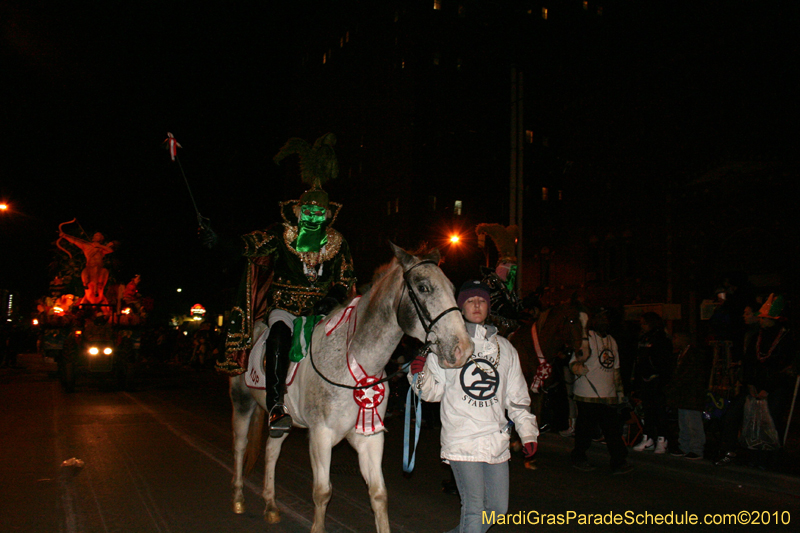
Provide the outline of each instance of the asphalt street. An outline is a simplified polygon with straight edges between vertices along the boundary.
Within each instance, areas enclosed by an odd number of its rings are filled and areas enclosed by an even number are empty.
[[[285,443],[277,471],[278,494],[284,521],[269,527],[262,519],[263,503],[258,495],[263,479],[263,461],[250,476],[246,484],[247,513],[236,516],[231,510],[232,463],[229,402],[224,378],[209,370],[194,370],[166,365],[144,366],[132,392],[117,391],[103,382],[83,381],[71,395],[61,391],[53,362],[33,353],[20,356],[18,368],[0,370],[0,451],[0,530],[4,532],[129,532],[133,533],[276,532],[309,531],[312,517],[311,472],[305,431],[295,429]],[[573,469],[568,458],[572,440],[548,432],[541,436],[537,470],[525,469],[521,456],[514,455],[511,462],[510,524],[497,524],[491,531],[584,531],[586,521],[602,522],[591,526],[591,531],[730,531],[732,525],[705,524],[701,521],[744,520],[758,531],[796,531],[800,515],[800,477],[739,466],[719,468],[709,462],[631,452],[634,471],[624,476],[611,475],[604,446],[594,444],[588,456],[599,468],[587,473]],[[444,532],[456,526],[460,507],[458,497],[441,492],[441,482],[450,476],[438,460],[438,428],[423,427],[413,475],[402,473],[403,416],[389,417],[383,469],[389,491],[392,530],[398,532]],[[328,532],[375,531],[366,489],[358,470],[355,454],[345,442],[335,448],[332,463],[333,496],[327,515]],[[675,525],[694,516],[701,522],[696,525]],[[659,518],[673,524],[655,524]]]

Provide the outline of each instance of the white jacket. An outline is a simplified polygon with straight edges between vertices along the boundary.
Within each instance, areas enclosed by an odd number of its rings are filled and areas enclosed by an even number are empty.
[[[474,354],[461,369],[444,369],[440,367],[436,356],[430,356],[414,387],[415,391],[424,401],[441,402],[440,416],[442,424],[441,437],[441,457],[446,460],[473,462],[501,463],[509,460],[509,432],[501,432],[507,423],[505,411],[515,424],[515,428],[523,443],[536,442],[539,434],[536,418],[530,411],[530,399],[517,352],[508,340],[498,335],[495,327],[466,323],[476,348]],[[413,376],[409,373],[409,381],[413,383]]]
[[[618,403],[618,397],[622,395],[620,369],[619,351],[617,343],[611,335],[601,336],[594,331],[589,331],[588,335],[590,355],[582,364],[578,362],[577,354],[572,357],[569,364],[570,370],[576,374],[573,386],[573,393],[577,401],[583,401],[613,404]]]

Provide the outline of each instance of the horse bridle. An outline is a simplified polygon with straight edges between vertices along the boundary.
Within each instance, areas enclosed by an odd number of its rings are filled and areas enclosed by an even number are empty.
[[[416,313],[426,335],[424,344],[420,351],[421,354],[428,349],[432,343],[429,338],[431,332],[435,324],[447,314],[451,312],[460,312],[459,308],[454,306],[444,310],[432,320],[430,314],[426,308],[422,306],[417,296],[409,279],[409,275],[412,270],[423,264],[430,264],[438,266],[438,263],[432,260],[423,260],[411,267],[403,273],[404,285],[404,290],[407,289],[409,294],[409,298],[414,306]]]
[[[409,280],[409,273],[415,268],[424,264],[432,264],[438,267],[438,263],[432,260],[423,260],[403,272],[403,276],[404,282],[403,291],[408,290],[410,300],[411,300],[421,324],[426,334],[424,345],[419,350],[419,354],[422,354],[429,350],[432,343],[429,339],[430,332],[435,324],[447,314],[454,311],[460,312],[459,307],[452,307],[445,310],[438,315],[433,319],[430,318],[430,314],[426,308],[422,306]],[[406,371],[402,367],[395,372],[375,382],[361,386],[353,386],[335,382],[327,378],[316,366],[313,359],[312,346],[310,345],[308,350],[309,358],[314,369],[319,376],[326,382],[334,386],[354,390],[360,390],[374,387],[379,384],[390,380],[396,376]],[[400,298],[402,301],[402,291]]]

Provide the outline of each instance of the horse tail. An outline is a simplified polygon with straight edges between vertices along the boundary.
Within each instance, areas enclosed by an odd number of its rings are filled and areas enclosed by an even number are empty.
[[[248,444],[245,451],[243,473],[245,477],[251,473],[263,449],[262,444],[262,438],[265,414],[264,410],[257,406],[252,412],[248,433]]]

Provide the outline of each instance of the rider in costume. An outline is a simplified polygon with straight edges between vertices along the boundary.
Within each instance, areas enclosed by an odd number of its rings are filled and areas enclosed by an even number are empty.
[[[331,132],[318,139],[312,147],[305,140],[291,138],[273,159],[276,163],[295,153],[299,155],[302,180],[312,186],[299,199],[279,203],[283,222],[242,236],[241,253],[249,260],[238,305],[232,309],[225,345],[225,359],[217,363],[218,370],[229,375],[236,375],[246,371],[248,354],[254,342],[266,327],[270,328],[265,346],[264,365],[266,380],[266,400],[270,415],[270,432],[276,436],[289,431],[293,422],[282,404],[295,318],[313,315],[325,315],[346,299],[355,283],[353,264],[348,244],[341,234],[331,227],[341,208],[340,204],[330,202],[321,184],[338,176],[338,164],[333,149],[336,139]],[[209,228],[200,228],[201,240],[209,247],[216,245],[217,237]]]
[[[479,238],[485,241],[485,235],[489,235],[498,250],[499,257],[495,268],[482,267],[482,282],[490,289],[491,301],[491,312],[486,323],[494,325],[502,336],[507,336],[519,327],[519,320],[522,316],[522,305],[516,291],[517,260],[515,252],[518,230],[516,225],[505,227],[499,224],[485,224],[478,224],[475,231]]]

